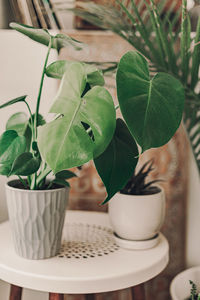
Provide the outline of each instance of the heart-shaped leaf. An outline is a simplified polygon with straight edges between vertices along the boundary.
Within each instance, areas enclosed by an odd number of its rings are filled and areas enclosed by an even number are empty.
[[[55,174],[55,177],[58,179],[69,179],[77,176],[76,175],[76,174],[68,170],[65,170],[61,171]]]
[[[106,199],[103,204],[107,203],[113,196],[117,192],[125,186],[129,179],[132,175],[136,166],[138,159],[138,149],[136,144],[126,125],[123,120],[117,118],[117,121],[115,133],[111,142],[104,152],[98,157],[94,161],[97,170],[106,188],[108,194]]]
[[[6,130],[14,130],[16,131],[18,135],[24,135],[27,128],[28,122],[28,116],[23,112],[16,112],[18,113],[13,114],[8,120],[6,124]]]
[[[12,105],[19,102],[24,102],[27,96],[22,96],[18,97],[9,101],[4,103],[5,104],[0,105],[0,109],[3,108],[4,108],[8,106]]]
[[[65,47],[70,46],[74,47],[77,51],[82,49],[82,43],[64,34],[58,34],[55,36],[50,35],[50,34],[47,29],[40,29],[36,28],[26,25],[13,22],[11,24],[10,22],[10,27],[27,36],[33,40],[45,45],[48,46],[50,41],[50,38],[52,38],[52,48],[56,49],[59,52],[61,48]]]
[[[24,152],[26,153],[23,153],[16,158],[12,166],[12,168],[10,174],[11,175],[15,175],[26,176],[30,175],[34,173],[39,169],[40,165],[40,160],[37,158],[33,157],[32,153],[28,152]]]
[[[70,66],[72,64],[74,64],[74,61],[59,60],[52,63],[47,67],[45,72],[48,77],[59,79],[63,79],[62,78],[64,74]]]
[[[86,86],[86,78],[84,68],[80,63],[75,63],[70,66],[68,70],[64,75],[54,103],[51,108],[50,112],[63,115],[61,117],[39,128],[38,133],[38,144],[41,155],[54,172],[56,173],[62,170],[81,165],[102,153],[109,143],[113,135],[115,129],[116,117],[115,110],[112,98],[108,91],[102,87],[95,87],[90,90],[81,98]]]
[[[65,180],[60,178],[57,178],[55,179],[51,182],[62,186],[70,187],[70,184],[66,181]]]
[[[62,79],[62,78],[64,74],[71,65],[71,64],[75,63],[72,61],[61,60],[54,62],[49,65],[46,70],[46,75],[49,77],[60,79]],[[102,71],[97,69],[95,66],[83,63],[82,64],[85,70],[86,80],[90,85],[92,87],[97,85],[102,86],[105,84],[104,79]]]
[[[156,74],[151,80],[149,73],[148,64],[142,55],[135,51],[128,51],[121,59],[118,66],[117,75],[117,91],[120,108],[124,118],[130,131],[143,151],[153,147],[158,147],[163,145],[169,141],[179,126],[182,118],[182,114],[184,106],[184,89],[180,82],[169,74],[161,73]]]
[[[17,132],[13,130],[7,130],[9,131],[5,131],[0,137],[0,164],[12,164],[16,157],[18,156],[25,151],[26,147],[26,140],[24,136],[18,136]]]

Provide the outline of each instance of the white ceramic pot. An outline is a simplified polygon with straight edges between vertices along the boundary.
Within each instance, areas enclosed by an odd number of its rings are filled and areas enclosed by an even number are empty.
[[[109,215],[111,224],[115,233],[121,238],[131,240],[145,240],[153,238],[159,231],[164,222],[165,212],[165,198],[164,191],[160,188],[160,192],[155,194],[149,195],[129,195],[117,193],[109,202]]]
[[[200,266],[196,267],[193,267],[182,272],[177,275],[172,281],[170,287],[170,292],[172,299],[173,300],[184,300],[189,299],[191,286],[189,282],[191,280],[196,284],[198,292],[199,290],[200,292]]]
[[[15,250],[18,255],[28,259],[42,259],[54,256],[60,251],[62,232],[63,227],[67,202],[68,200],[69,188],[64,187],[50,190],[28,190],[16,188],[17,179],[6,183],[6,194],[9,218],[11,227]]]

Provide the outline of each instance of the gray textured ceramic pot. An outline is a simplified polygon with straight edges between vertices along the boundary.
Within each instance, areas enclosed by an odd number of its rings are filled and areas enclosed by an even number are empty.
[[[6,183],[6,194],[9,217],[14,243],[15,249],[18,255],[28,259],[42,259],[54,256],[58,254],[61,244],[62,231],[63,227],[69,192],[69,188],[61,188],[49,190],[28,190],[16,188],[17,179]]]

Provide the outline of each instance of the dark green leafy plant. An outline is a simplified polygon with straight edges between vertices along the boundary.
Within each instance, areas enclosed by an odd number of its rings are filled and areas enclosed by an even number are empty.
[[[190,20],[187,9],[187,0],[183,0],[180,8],[176,7],[176,1],[162,0],[155,4],[155,0],[141,0],[137,2],[134,0],[128,1],[116,0],[115,5],[104,6],[93,2],[78,2],[79,8],[73,9],[75,14],[98,26],[112,31],[120,36],[128,42],[149,60],[151,72],[156,72],[161,71],[172,75],[181,81],[184,86],[186,98],[184,113],[184,122],[191,144],[198,168],[200,174],[200,152],[199,148],[200,142],[200,92],[199,85],[200,47],[200,17],[198,21],[195,34],[191,32]]]
[[[115,107],[111,95],[103,86],[104,82],[102,72],[93,66],[78,62],[56,61],[48,66],[49,53],[52,48],[58,50],[67,45],[72,45],[76,47],[78,42],[63,35],[51,36],[47,30],[37,29],[18,24],[12,22],[11,27],[30,37],[34,40],[48,46],[47,56],[45,60],[35,112],[31,112],[26,96],[19,97],[2,104],[0,108],[20,102],[24,102],[28,108],[29,116],[21,112],[16,113],[8,119],[5,131],[0,138],[0,173],[7,176],[17,175],[26,188],[35,189],[51,188],[53,184],[69,185],[65,180],[75,175],[67,170],[82,165],[90,160],[94,160],[97,169],[107,190],[107,197],[104,204],[118,191],[124,187],[133,173],[137,163],[139,154],[137,143],[141,148],[143,152],[153,147],[159,147],[168,142],[174,134],[180,124],[184,105],[184,91],[180,82],[169,74],[159,73],[152,77],[149,71],[149,67],[146,59],[136,51],[130,51],[123,56],[118,66],[116,82],[119,104]],[[61,79],[60,86],[50,111],[53,116],[53,120],[47,124],[39,112],[43,81],[46,75],[53,78]],[[120,107],[124,120],[116,118],[116,111]],[[54,179],[46,186],[46,178],[50,173],[54,175]]]
[[[132,175],[136,165],[138,154],[137,146],[131,142],[131,135],[141,148],[142,152],[153,147],[159,147],[168,142],[173,135],[180,124],[184,104],[183,100],[184,96],[183,88],[179,81],[174,78],[169,74],[159,73],[152,77],[150,76],[149,69],[147,62],[142,55],[137,52],[128,51],[121,59],[118,65],[116,80],[118,99],[120,109],[126,123],[119,119],[117,122],[115,133],[113,138],[107,149],[99,156],[94,160],[97,170],[106,187],[108,195],[106,202],[118,191],[122,189]],[[135,163],[130,160],[132,153],[134,153]],[[131,164],[134,168],[130,168]]]
[[[197,287],[195,283],[194,282],[190,280],[191,281],[189,281],[191,285],[190,296],[188,299],[189,300],[200,300],[200,293],[197,292]]]
[[[154,184],[163,180],[159,179],[158,179],[146,182],[147,179],[150,173],[154,170],[153,165],[153,160],[148,160],[150,161],[145,162],[136,174],[136,170],[135,169],[133,174],[124,188],[120,191],[122,194],[137,195],[144,195],[155,194],[159,192],[160,190],[161,189],[156,186],[154,186]]]

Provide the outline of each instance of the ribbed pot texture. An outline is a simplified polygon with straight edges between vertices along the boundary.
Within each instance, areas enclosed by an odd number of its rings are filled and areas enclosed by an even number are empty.
[[[6,194],[9,217],[16,254],[28,259],[42,259],[51,257],[57,255],[60,249],[61,244],[62,232],[69,192],[69,188],[61,188],[49,190],[28,190],[15,188],[15,184],[19,181],[15,180],[6,183]]]

